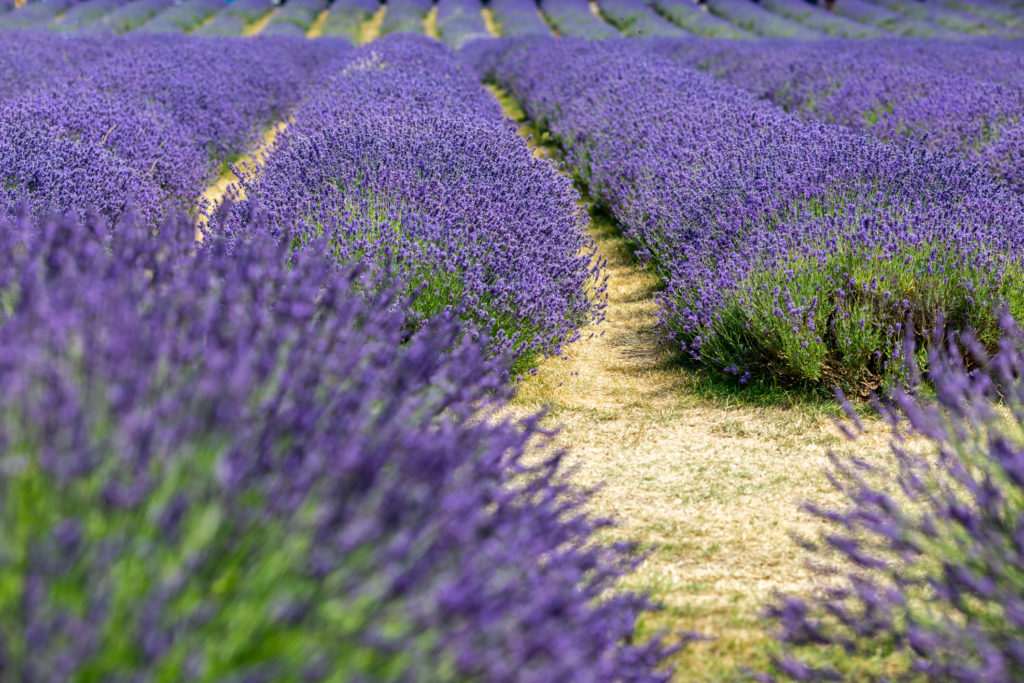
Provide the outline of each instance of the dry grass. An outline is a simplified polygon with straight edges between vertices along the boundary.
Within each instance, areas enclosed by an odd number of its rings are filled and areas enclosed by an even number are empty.
[[[828,450],[848,448],[832,421],[837,411],[833,404],[782,395],[750,401],[686,368],[659,341],[656,332],[655,278],[637,262],[615,224],[596,215],[589,229],[608,263],[608,305],[605,323],[583,331],[583,338],[569,347],[565,359],[548,359],[520,386],[512,410],[526,414],[547,407],[549,426],[561,426],[554,446],[567,449],[575,481],[583,487],[602,486],[592,502],[594,511],[618,519],[615,537],[639,541],[651,553],[638,572],[624,581],[629,587],[651,592],[666,610],[649,618],[644,628],[699,632],[714,639],[692,645],[674,659],[680,681],[742,680],[745,668],[765,665],[767,638],[759,612],[774,591],[802,593],[813,589],[817,580],[805,567],[806,557],[791,540],[791,533],[813,533],[816,523],[797,506],[805,499],[828,500],[834,495],[824,475]],[[878,420],[855,446],[860,456],[885,458],[888,431]],[[492,89],[511,118],[522,122],[522,112],[498,89]],[[524,125],[523,135],[536,134]]]
[[[258,20],[245,27],[242,34],[244,36],[254,36],[259,34],[270,22],[279,10],[275,8]]]
[[[311,39],[320,37],[323,32],[323,27],[329,15],[329,10],[324,8],[318,15],[310,27],[309,31],[307,33],[306,37]]]
[[[430,37],[439,40],[440,36],[437,21],[438,8],[435,4],[426,15],[423,22],[423,29],[425,34]]]
[[[235,184],[239,179],[237,175],[229,169],[224,172],[217,180],[206,189],[201,196],[198,209],[200,215],[213,209],[222,199],[228,191],[228,187],[234,187],[234,198],[239,200],[245,199],[245,195],[239,186]],[[256,146],[245,154],[233,165],[237,168],[252,170],[261,165],[280,132],[287,123],[281,122],[267,128]],[[203,220],[197,222],[196,231],[196,239],[202,242],[202,230]]]
[[[380,34],[381,27],[388,7],[383,3],[381,6],[374,14],[371,18],[362,24],[360,32],[359,44],[364,45],[378,38]]]
[[[493,12],[490,8],[484,7],[481,11],[482,16],[485,27],[490,35],[494,37],[500,37],[500,30],[499,26],[495,20]]]

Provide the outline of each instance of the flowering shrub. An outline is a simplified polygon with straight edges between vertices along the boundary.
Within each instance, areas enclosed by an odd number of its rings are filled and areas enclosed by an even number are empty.
[[[973,161],[981,162],[1020,191],[1024,186],[1024,123],[1020,116],[1024,103],[1024,57],[1020,50],[995,44],[950,43],[931,41],[892,41],[880,42],[832,41],[818,46],[781,43],[759,44],[755,50],[742,45],[706,42],[665,41],[656,49],[688,64],[706,69],[730,82],[804,116],[868,132],[881,140],[904,143],[912,142],[936,149],[957,150]]]
[[[8,40],[26,49],[9,68],[14,79],[24,73],[29,84],[0,98],[0,213],[26,201],[37,218],[50,211],[97,211],[114,220],[131,204],[142,219],[155,223],[169,208],[192,210],[204,186],[220,172],[220,167],[255,141],[261,125],[283,116],[309,83],[324,54],[339,51],[304,41],[262,39],[246,42],[156,37],[42,39],[17,33]]]
[[[502,36],[520,36],[531,35],[552,36],[551,30],[539,14],[536,2],[532,0],[493,0],[489,5]]]
[[[377,0],[338,0],[331,3],[328,16],[323,26],[323,36],[341,36],[353,44],[360,44],[362,35],[362,25],[372,17],[382,6]]]
[[[566,485],[557,457],[532,465],[523,459],[540,435],[535,418],[519,424],[498,420],[490,412],[506,394],[501,362],[462,334],[456,321],[441,316],[410,333],[407,300],[378,276],[340,271],[319,244],[282,253],[282,245],[258,235],[227,250],[213,236],[197,247],[190,221],[166,220],[157,234],[131,217],[113,228],[96,221],[48,220],[37,228],[27,220],[0,223],[0,490],[2,675],[15,680],[44,680],[185,677],[195,680],[387,679],[392,680],[662,680],[663,645],[631,642],[637,615],[648,606],[640,596],[608,591],[635,562],[624,547],[601,545],[593,534],[606,523],[583,512],[584,497]]]
[[[831,567],[839,560],[839,577],[829,576],[830,588],[811,598],[781,597],[769,608],[787,652],[779,660],[780,671],[797,680],[832,680],[849,673],[834,662],[850,662],[849,655],[886,659],[891,673],[923,675],[929,680],[1010,682],[1024,677],[1024,487],[1024,446],[1020,435],[1024,417],[1024,335],[1008,315],[1003,320],[1007,333],[992,357],[970,336],[931,347],[927,378],[934,390],[917,395],[898,391],[884,415],[894,426],[893,463],[874,466],[855,460],[834,458],[833,483],[845,502],[838,507],[807,506],[828,525],[818,542],[807,545]],[[971,350],[964,358],[957,352],[962,346]]]
[[[931,329],[942,314],[951,330],[973,329],[990,349],[999,339],[996,311],[1005,304],[1024,314],[1024,293],[1020,279],[1024,217],[1020,198],[976,168],[944,155],[886,146],[834,126],[806,123],[727,85],[652,55],[647,45],[633,41],[601,43],[533,40],[497,43],[490,57],[479,60],[565,148],[567,161],[597,200],[609,207],[639,247],[638,255],[663,277],[660,322],[665,336],[706,366],[746,379],[757,376],[804,385],[842,386],[862,394],[903,378],[902,339],[909,319],[917,331]]]
[[[381,35],[403,32],[410,33],[424,33],[424,21],[428,12],[432,9],[433,4],[432,0],[389,0],[381,27]]]
[[[851,38],[878,38],[887,35],[884,31],[834,14],[817,5],[801,0],[761,0],[760,4],[769,10],[808,27],[829,35]]]
[[[517,359],[518,369],[528,368],[540,354],[556,354],[589,321],[602,315],[603,288],[593,246],[584,233],[585,217],[570,181],[558,175],[548,162],[534,157],[493,99],[441,43],[418,36],[393,36],[358,50],[328,69],[295,114],[294,121],[269,156],[261,173],[245,180],[244,193],[268,217],[269,229],[277,235],[295,228],[301,240],[327,240],[333,255],[342,262],[373,261],[392,265],[421,287],[414,308],[426,318],[451,309],[481,325],[496,347]]]
[[[712,37],[753,39],[753,35],[730,22],[708,12],[704,7],[689,0],[653,0],[652,5],[656,10],[678,25],[697,35]]]
[[[823,34],[771,12],[748,0],[707,0],[707,6],[711,12],[730,21],[744,30],[763,36],[775,38],[788,38],[804,40],[814,40],[822,38]]]
[[[626,35],[634,37],[677,36],[682,36],[686,33],[675,25],[660,17],[642,0],[601,0],[597,3],[603,16],[613,25]]]
[[[491,37],[484,24],[480,3],[476,0],[439,0],[438,4],[437,25],[441,40],[452,49],[457,50],[467,43],[479,39],[487,39]]]
[[[540,9],[560,36],[597,40],[622,37],[621,33],[611,26],[600,19],[591,12],[587,0],[541,0]]]
[[[329,0],[291,0],[280,7],[263,30],[260,35],[284,35],[302,38],[306,35],[317,17],[327,6]]]
[[[271,0],[235,0],[215,14],[212,19],[194,31],[192,35],[221,36],[241,36],[248,26],[258,21],[275,8]]]

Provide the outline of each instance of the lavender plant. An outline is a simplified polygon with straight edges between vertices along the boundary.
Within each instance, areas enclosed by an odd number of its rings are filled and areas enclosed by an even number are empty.
[[[268,215],[269,229],[277,235],[294,228],[299,240],[326,240],[334,257],[343,262],[375,261],[390,264],[422,287],[413,307],[425,319],[452,310],[485,330],[494,347],[516,359],[517,370],[529,368],[540,355],[558,354],[564,344],[578,336],[578,328],[601,316],[604,295],[599,263],[584,231],[585,219],[570,181],[560,176],[547,161],[535,158],[491,97],[442,44],[424,37],[392,36],[360,49],[330,67],[295,113],[294,120],[270,154],[261,173],[244,180],[244,196]]]
[[[610,25],[592,13],[587,0],[541,0],[540,9],[559,35],[569,37],[596,40],[621,37],[621,34]]]
[[[53,20],[74,4],[74,0],[36,0],[36,1],[10,12],[0,15],[0,30],[9,29],[22,29],[39,27]]]
[[[1008,314],[1002,319],[1006,333],[992,357],[969,335],[932,345],[927,366],[931,392],[896,392],[883,414],[893,426],[892,462],[875,466],[849,458],[833,457],[832,481],[843,502],[837,506],[807,506],[826,526],[819,539],[806,543],[821,567],[832,567],[825,591],[812,597],[780,596],[769,609],[785,648],[778,661],[779,671],[797,680],[833,680],[854,674],[841,664],[863,666],[864,657],[884,661],[891,677],[947,681],[1015,681],[1024,676],[1024,652],[1020,634],[1024,618],[1024,486],[1021,429],[1024,422],[1024,334]],[[861,424],[855,419],[847,429],[854,438]]]
[[[381,8],[381,4],[376,0],[337,0],[331,3],[328,16],[323,26],[323,35],[343,37],[356,46],[361,42],[362,34],[362,25],[371,19],[376,12]]]
[[[439,0],[438,5],[437,24],[441,41],[456,51],[471,41],[491,38],[484,24],[479,0]]]
[[[872,3],[867,0],[844,0],[840,3],[836,2],[835,13],[861,23],[871,24],[900,35],[907,36],[930,37],[948,37],[950,33],[929,22],[920,20],[915,20]]]
[[[682,36],[686,33],[673,24],[660,17],[642,0],[600,0],[597,4],[601,11],[602,15],[625,35],[635,37],[665,37]]]
[[[51,68],[60,71],[38,76],[39,84],[0,103],[0,156],[4,161],[0,177],[0,211],[28,201],[31,214],[38,219],[50,211],[97,211],[111,219],[121,216],[129,200],[143,220],[155,221],[170,208],[193,209],[206,182],[220,173],[220,167],[254,142],[263,124],[281,117],[297,101],[325,55],[338,53],[331,46],[281,39],[260,39],[245,43],[149,36],[144,38],[47,40],[19,35],[11,37],[12,46],[26,46],[12,71],[29,75]]]
[[[938,43],[934,41],[890,41],[861,44],[841,42],[824,45],[766,44],[753,51],[742,45],[697,44],[680,42],[663,44],[663,52],[675,55],[684,62],[705,68],[730,82],[802,115],[866,131],[883,140],[902,143],[913,142],[937,149],[958,150],[968,158],[982,163],[1019,190],[1024,187],[1024,123],[1019,116],[1024,103],[1024,81],[1021,77],[1024,56],[1018,48],[997,49],[984,45]]]
[[[215,36],[241,36],[247,27],[259,20],[275,8],[271,0],[235,0],[222,9],[209,21],[193,32],[194,35]]]
[[[540,15],[536,2],[532,0],[492,0],[489,5],[499,29],[501,35],[514,37],[532,35],[552,36],[552,31]]]
[[[297,37],[305,37],[318,15],[327,8],[328,0],[290,0],[284,5],[278,9],[262,33],[266,35],[285,35]]]
[[[884,31],[866,24],[862,24],[831,13],[816,5],[804,0],[760,0],[760,4],[769,10],[808,27],[829,35],[851,38],[876,38],[888,35]]]
[[[822,34],[807,27],[766,10],[750,0],[707,0],[707,6],[712,13],[729,21],[747,31],[763,36],[777,38],[790,38],[804,40],[814,40],[822,38]]]
[[[717,16],[707,11],[706,6],[697,4],[689,0],[653,0],[652,7],[669,20],[689,31],[698,35],[709,37],[753,39],[752,34]]]
[[[4,406],[0,423],[0,538],[1,674],[15,680],[158,679],[165,676],[205,680],[391,679],[662,680],[666,649],[658,642],[632,643],[637,615],[649,607],[642,597],[609,589],[635,562],[625,547],[602,545],[593,536],[606,522],[583,512],[584,497],[566,485],[557,457],[529,465],[526,458],[540,431],[534,418],[519,424],[498,420],[490,412],[505,394],[500,359],[490,358],[449,319],[437,319],[410,335],[406,299],[375,275],[340,271],[318,245],[288,251],[265,237],[225,247],[212,236],[197,247],[190,221],[166,220],[157,231],[131,218],[116,226],[57,218],[37,227],[27,220],[0,223],[0,379]]]
[[[386,4],[386,12],[380,29],[383,36],[392,33],[424,33],[424,21],[433,4],[432,0],[389,0]]]
[[[187,34],[200,27],[223,8],[223,0],[186,0],[182,4],[176,5],[160,13],[150,21],[146,22],[136,30],[143,33]]]
[[[135,0],[124,4],[103,16],[97,21],[89,25],[84,32],[91,33],[112,34],[123,34],[141,25],[169,6],[169,0]]]

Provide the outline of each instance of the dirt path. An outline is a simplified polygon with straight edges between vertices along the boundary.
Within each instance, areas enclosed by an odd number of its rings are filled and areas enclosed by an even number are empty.
[[[259,34],[270,22],[276,14],[278,10],[275,8],[266,14],[260,19],[245,27],[241,36],[254,36]]]
[[[202,193],[199,203],[199,213],[210,212],[221,200],[227,192],[229,187],[235,185],[236,199],[245,199],[244,193],[236,184],[239,179],[235,173],[228,169],[212,184]],[[254,169],[263,163],[267,154],[286,122],[279,122],[266,129],[257,145],[246,153],[233,165],[238,168],[245,169]],[[196,228],[196,239],[202,241],[202,226],[205,222],[201,218]]]
[[[615,224],[597,215],[589,228],[609,266],[608,307],[604,324],[583,331],[583,338],[568,349],[567,359],[549,359],[520,386],[514,409],[525,413],[548,407],[548,425],[562,427],[555,445],[569,450],[568,463],[575,468],[574,478],[582,487],[603,486],[593,502],[595,511],[619,519],[616,537],[640,541],[652,554],[626,584],[650,592],[667,608],[644,626],[649,629],[693,630],[715,638],[692,646],[675,659],[680,681],[741,680],[743,667],[764,665],[766,636],[759,615],[764,602],[775,590],[803,592],[812,589],[816,581],[803,565],[806,558],[790,539],[791,531],[813,531],[813,521],[798,509],[799,501],[831,499],[831,490],[823,473],[828,449],[848,449],[832,421],[833,404],[795,400],[788,406],[784,393],[759,405],[678,365],[654,332],[657,309],[653,296],[657,280],[637,262]],[[888,432],[876,421],[856,450],[869,458],[884,453]],[[543,142],[523,121],[522,111],[498,90],[492,89],[509,116],[521,124],[521,132]],[[534,152],[547,157],[555,151],[543,146]]]
[[[423,31],[428,36],[440,40],[440,36],[437,22],[438,8],[435,4],[428,12],[424,18],[423,25]]]
[[[382,4],[372,17],[361,26],[359,44],[363,45],[372,41],[379,37],[381,28],[387,9],[386,5]]]
[[[500,30],[498,25],[494,18],[493,10],[487,7],[482,7],[481,12],[485,27],[490,35],[493,37],[500,37]]]
[[[309,31],[307,33],[306,37],[312,39],[320,37],[323,32],[323,27],[329,15],[329,10],[324,8],[318,15],[310,27]]]

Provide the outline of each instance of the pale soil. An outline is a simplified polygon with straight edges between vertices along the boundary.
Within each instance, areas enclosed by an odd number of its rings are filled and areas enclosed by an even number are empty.
[[[324,8],[318,15],[311,26],[306,37],[311,39],[320,37],[323,31],[323,27],[329,15],[329,10]]]
[[[229,169],[204,191],[200,199],[197,212],[201,217],[211,212],[220,202],[228,192],[229,187],[234,187],[232,194],[234,200],[245,199],[245,194],[237,183],[239,179],[237,175]],[[251,172],[263,164],[269,151],[286,122],[280,122],[269,127],[264,131],[258,144],[232,165],[244,172]],[[205,221],[201,218],[196,227],[196,240],[202,241],[202,226]]]
[[[440,39],[440,36],[437,24],[437,17],[438,9],[436,5],[434,5],[424,18],[423,26],[424,34],[435,39]]]
[[[490,35],[494,37],[500,37],[500,29],[494,18],[494,15],[492,10],[484,6],[481,11],[485,27]]]
[[[268,13],[258,20],[247,26],[243,31],[242,36],[254,36],[259,34],[270,22],[277,12],[279,10],[275,9]]]
[[[657,309],[653,296],[657,280],[637,262],[614,223],[597,216],[589,229],[607,263],[608,303],[605,322],[584,330],[582,338],[568,347],[565,359],[548,359],[521,384],[511,410],[520,415],[548,408],[547,426],[560,428],[554,446],[565,449],[575,482],[583,487],[602,486],[592,502],[593,511],[619,520],[613,537],[638,541],[651,555],[624,584],[651,593],[666,609],[647,623],[646,628],[696,631],[714,639],[689,646],[674,662],[679,680],[738,680],[746,666],[764,666],[766,634],[759,614],[774,591],[807,593],[818,581],[805,567],[807,556],[791,540],[792,532],[813,535],[817,523],[797,507],[804,500],[824,501],[835,497],[824,474],[829,449],[847,450],[849,446],[832,421],[834,405],[784,395],[758,404],[683,367],[659,341],[655,328]],[[867,421],[868,433],[855,446],[857,453],[871,459],[886,457],[889,432],[880,420]],[[512,118],[522,123],[522,112],[497,89],[492,89]],[[547,156],[552,150],[541,148],[534,153]],[[523,134],[536,133],[523,125]]]
[[[361,32],[359,44],[363,45],[372,41],[379,37],[381,28],[387,9],[386,5],[382,4],[373,17],[366,22],[361,27]]]

